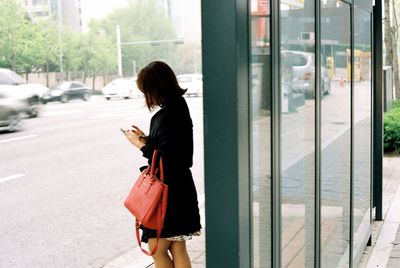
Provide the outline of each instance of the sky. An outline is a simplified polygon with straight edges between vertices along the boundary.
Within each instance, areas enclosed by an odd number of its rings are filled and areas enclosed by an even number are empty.
[[[99,19],[103,18],[109,14],[113,9],[126,6],[128,5],[128,0],[112,0],[108,1],[90,0],[81,0],[83,30],[86,31],[88,22],[93,18],[95,19]]]

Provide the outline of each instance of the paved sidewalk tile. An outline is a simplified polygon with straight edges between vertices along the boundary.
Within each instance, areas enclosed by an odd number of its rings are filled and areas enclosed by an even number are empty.
[[[400,209],[394,207],[395,198],[399,199],[400,185],[400,157],[385,156],[383,162],[383,216],[384,220],[380,222],[375,220],[372,224],[372,246],[367,246],[358,267],[359,268],[369,267],[374,268],[378,267],[399,268],[400,266],[400,246],[396,242],[400,242],[399,213]]]
[[[390,256],[387,266],[387,268],[399,268],[400,266],[400,225],[397,232],[397,235],[395,241],[393,241],[393,247]]]

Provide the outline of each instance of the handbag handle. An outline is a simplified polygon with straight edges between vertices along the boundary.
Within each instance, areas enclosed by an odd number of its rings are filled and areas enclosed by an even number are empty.
[[[155,176],[156,171],[157,173],[158,167],[156,170],[157,164],[157,159],[158,151],[156,148],[153,153],[151,165],[151,169],[150,172],[151,176]],[[164,182],[164,176],[163,161],[161,156],[160,155],[159,166],[158,164],[160,171],[160,181],[163,182]]]

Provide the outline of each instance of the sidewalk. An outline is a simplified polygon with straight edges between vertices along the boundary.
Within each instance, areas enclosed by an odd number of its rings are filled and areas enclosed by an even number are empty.
[[[400,156],[395,157],[384,157],[383,166],[383,221],[378,222],[374,221],[372,225],[372,246],[368,246],[365,250],[359,265],[358,268],[374,268],[379,267],[396,268],[400,268],[400,183]]]
[[[384,157],[383,166],[384,173],[383,184],[383,221],[374,221],[372,224],[372,246],[366,247],[358,268],[400,268],[400,156],[395,157]],[[107,268],[155,268],[150,257],[144,255],[138,248],[134,249],[102,267]],[[193,268],[205,268],[205,229],[200,237],[194,237],[192,241],[188,241],[187,245]],[[201,211],[204,213],[204,206]]]
[[[149,257],[144,254],[136,247],[135,249],[123,255],[111,262],[102,267],[104,268],[155,268],[151,257]],[[187,246],[190,258],[192,262],[192,268],[205,268],[205,229],[203,229],[200,237],[195,237],[191,240],[187,242]],[[145,243],[144,248],[146,248],[147,245]]]
[[[192,262],[192,268],[205,268],[205,198],[204,194],[198,195],[198,198],[202,228],[200,237],[193,237],[193,239],[187,242],[187,248],[190,258]],[[152,257],[150,257],[141,252],[141,251],[137,246],[126,253],[101,267],[104,268],[155,268]],[[147,244],[142,244],[143,248],[147,250]],[[137,243],[134,240],[133,243]]]

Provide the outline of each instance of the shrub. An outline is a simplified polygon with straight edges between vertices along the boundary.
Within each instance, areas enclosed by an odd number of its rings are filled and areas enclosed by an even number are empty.
[[[400,151],[400,101],[397,101],[393,103],[393,108],[389,112],[385,113],[384,118],[384,151],[387,152],[394,152],[399,153]]]
[[[392,109],[400,109],[400,100],[394,100],[392,103]]]

